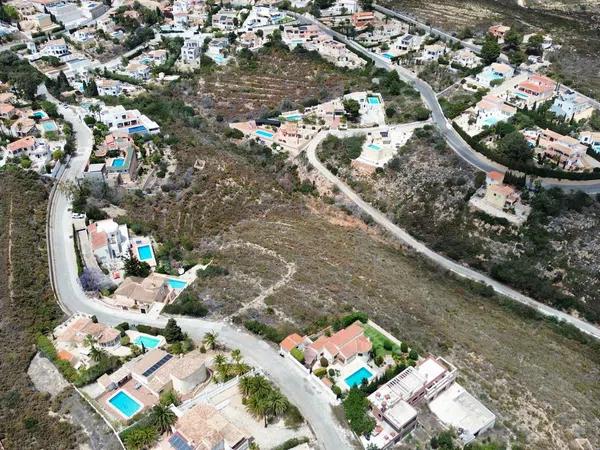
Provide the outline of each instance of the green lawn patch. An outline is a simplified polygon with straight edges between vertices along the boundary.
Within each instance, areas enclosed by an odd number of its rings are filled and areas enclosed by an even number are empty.
[[[388,338],[374,328],[367,324],[364,324],[364,332],[367,337],[371,340],[373,347],[373,353],[376,357],[394,353],[400,353],[400,346],[396,344]]]

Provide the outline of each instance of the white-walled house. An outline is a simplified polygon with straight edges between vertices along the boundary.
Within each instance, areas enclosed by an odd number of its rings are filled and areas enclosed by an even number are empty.
[[[126,225],[119,225],[112,218],[95,222],[89,225],[87,230],[93,253],[100,264],[104,266],[109,267],[120,262],[122,257],[127,256],[129,252],[130,245],[128,229]]]
[[[61,39],[49,40],[40,50],[40,56],[51,56],[55,57],[60,58],[70,53],[67,45],[64,39],[60,38]]]

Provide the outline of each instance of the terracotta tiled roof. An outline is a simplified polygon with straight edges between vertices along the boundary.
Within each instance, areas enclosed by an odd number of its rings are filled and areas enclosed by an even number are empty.
[[[280,343],[280,347],[285,351],[289,352],[290,351],[297,346],[303,341],[302,337],[299,334],[295,333],[288,336]]]

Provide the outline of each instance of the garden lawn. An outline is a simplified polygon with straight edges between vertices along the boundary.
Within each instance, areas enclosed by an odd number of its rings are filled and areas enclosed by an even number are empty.
[[[366,323],[364,326],[364,332],[367,337],[371,340],[373,347],[373,354],[376,356],[384,356],[388,354],[397,353],[401,353],[399,346],[395,344],[391,341],[385,336],[375,329]],[[391,350],[387,350],[383,347],[387,341],[391,346]]]

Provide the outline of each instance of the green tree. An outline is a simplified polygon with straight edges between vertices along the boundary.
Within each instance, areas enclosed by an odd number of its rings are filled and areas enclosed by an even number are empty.
[[[158,438],[158,432],[153,426],[146,426],[144,427],[134,427],[127,430],[121,435],[123,442],[128,450],[141,450],[150,447]]]
[[[480,55],[485,64],[488,65],[496,61],[500,55],[501,51],[500,46],[497,41],[492,35],[488,34],[486,37],[482,46],[481,53]]]
[[[536,55],[542,55],[543,51],[542,45],[544,41],[544,36],[540,34],[536,34],[529,37],[528,41],[526,45],[526,53]]]
[[[522,34],[516,31],[513,26],[506,34],[505,33],[504,42],[507,47],[512,50],[517,50],[521,44],[523,40]]]
[[[160,394],[160,403],[165,406],[170,406],[171,404],[177,406],[181,403],[180,397],[178,395],[176,391],[172,389],[168,389]]]
[[[369,403],[363,392],[358,387],[352,387],[343,402],[343,407],[346,418],[352,430],[359,436],[369,433],[375,428],[375,420],[367,414],[369,407]]]
[[[124,261],[124,268],[126,276],[132,276],[146,278],[150,273],[151,269],[148,263],[138,260],[134,255],[130,253],[129,257],[126,257]]]
[[[505,135],[498,143],[498,151],[507,158],[518,163],[526,163],[531,160],[533,153],[533,149],[529,147],[529,146],[523,135],[520,132],[516,131]]]
[[[289,407],[289,403],[287,399],[278,391],[273,391],[264,401],[264,425],[266,429],[269,417],[277,417],[283,415],[287,411]]]
[[[408,344],[404,341],[402,341],[401,344],[400,349],[402,353],[407,353],[409,349],[409,348]]]
[[[177,417],[173,411],[169,408],[161,404],[156,404],[152,409],[150,415],[153,424],[161,434],[164,433],[171,433],[171,426],[174,425],[177,420]]]
[[[84,95],[88,97],[94,97],[98,96],[98,92],[97,85],[94,79],[92,79],[85,87],[84,91]]]
[[[351,120],[355,120],[359,117],[360,113],[360,105],[358,101],[353,99],[347,99],[343,101],[343,105],[345,112],[347,115]]]
[[[185,336],[184,335],[181,329],[178,325],[175,319],[170,318],[167,323],[164,329],[164,335],[167,342],[168,343],[178,342],[183,340]]]

